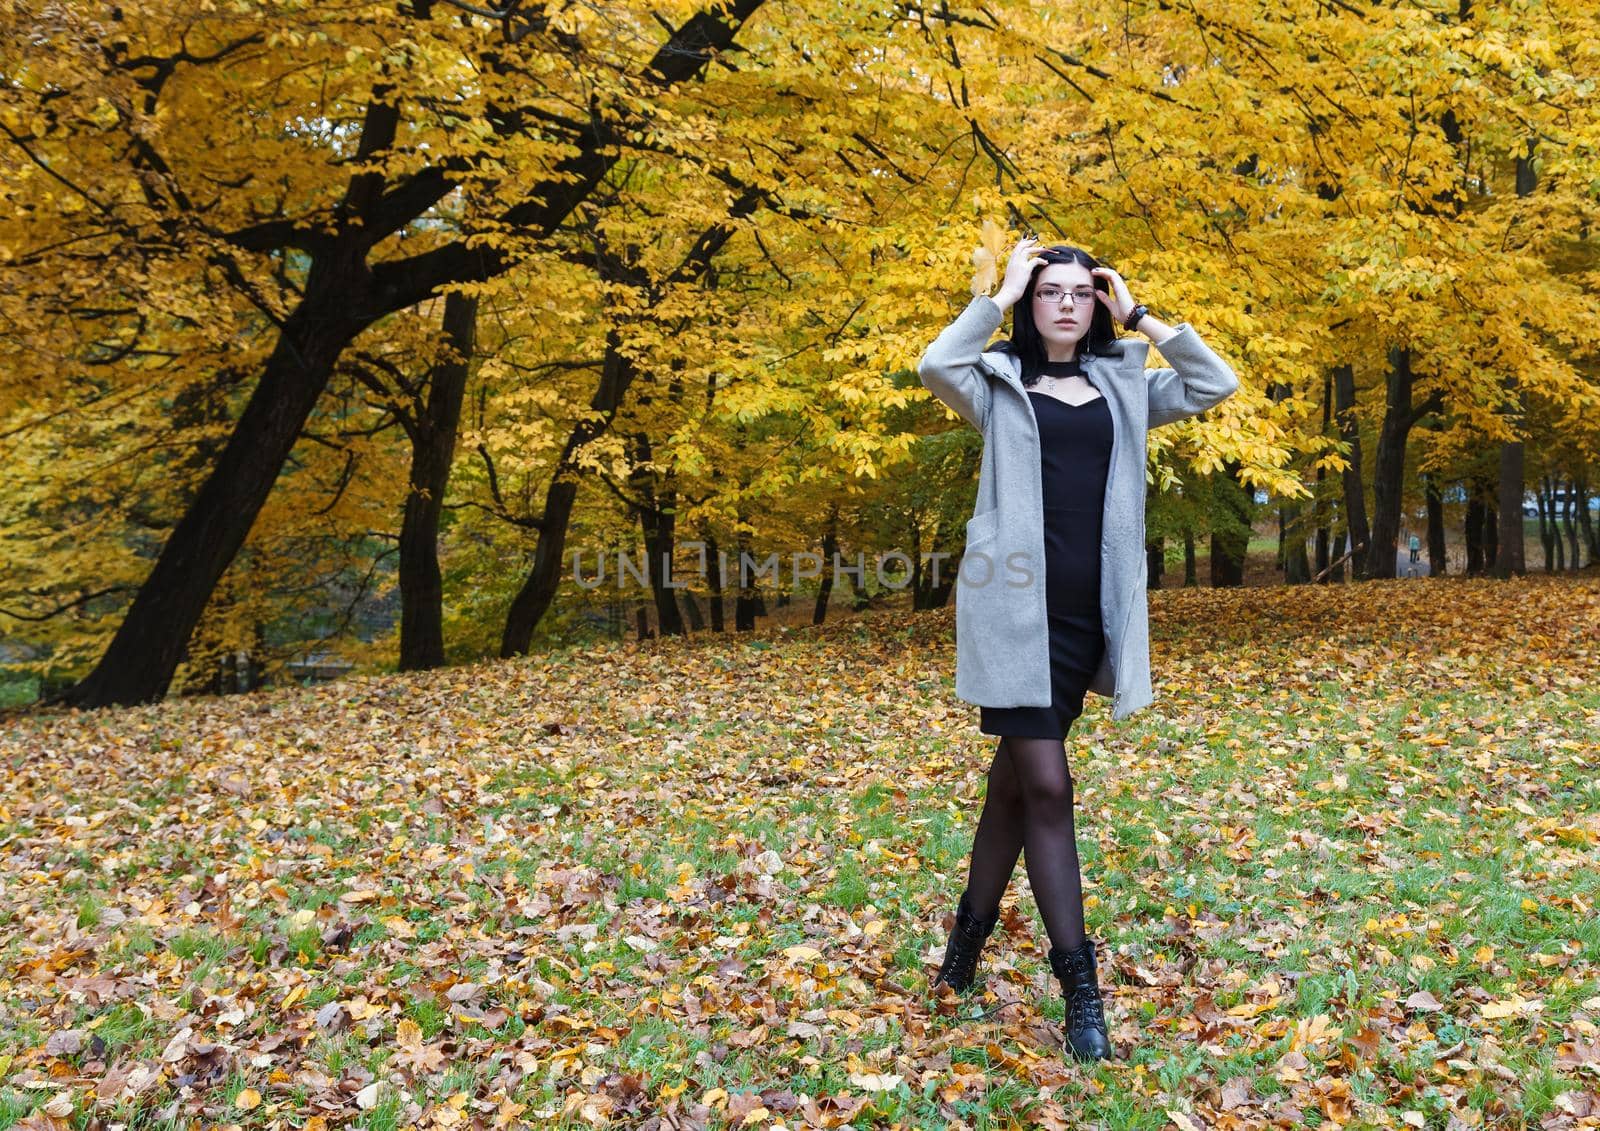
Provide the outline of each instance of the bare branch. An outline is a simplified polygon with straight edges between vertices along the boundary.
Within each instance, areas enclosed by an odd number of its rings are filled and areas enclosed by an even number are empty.
[[[9,616],[17,620],[38,622],[48,620],[99,597],[117,593],[132,592],[137,590],[138,586],[118,585],[87,593],[74,600],[47,613],[37,615],[17,612],[0,607],[0,615]]]

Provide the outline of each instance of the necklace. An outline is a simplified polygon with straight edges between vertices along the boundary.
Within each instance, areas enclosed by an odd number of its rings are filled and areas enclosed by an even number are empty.
[[[1041,377],[1050,383],[1047,387],[1054,389],[1058,381],[1063,382],[1076,378],[1086,381],[1086,377],[1082,372],[1067,374],[1055,374],[1047,372],[1041,372]],[[1067,362],[1048,362],[1045,364],[1071,364]]]
[[[1100,399],[1100,394],[1089,381],[1080,364],[1074,360],[1063,362],[1045,362],[1046,366],[1065,366],[1074,365],[1078,368],[1078,372],[1066,374],[1057,374],[1041,371],[1041,394],[1075,407]],[[1068,382],[1076,378],[1083,383],[1079,386],[1072,386],[1062,391],[1073,393],[1084,392],[1092,394],[1082,400],[1071,400],[1056,395],[1059,383]]]

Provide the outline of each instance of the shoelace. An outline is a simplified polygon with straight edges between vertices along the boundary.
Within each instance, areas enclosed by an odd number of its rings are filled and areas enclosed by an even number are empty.
[[[967,985],[973,980],[978,953],[984,939],[981,934],[971,934],[961,929],[958,925],[947,945],[947,967],[943,980],[957,988]]]
[[[1069,1018],[1072,1028],[1077,1029],[1085,1028],[1086,1024],[1102,1030],[1106,1028],[1102,999],[1096,986],[1078,991],[1072,998]]]
[[[972,981],[975,975],[975,967],[976,955],[962,953],[955,956],[951,962],[944,981],[957,989],[963,988]]]

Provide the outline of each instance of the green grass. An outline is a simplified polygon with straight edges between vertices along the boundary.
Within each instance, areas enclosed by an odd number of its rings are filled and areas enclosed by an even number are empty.
[[[13,983],[0,1036],[0,1128],[15,1126],[63,1086],[74,1090],[75,1118],[158,1127],[176,1075],[137,1099],[97,1102],[89,1082],[24,1086],[47,1070],[66,1082],[121,1062],[159,1062],[182,1017],[196,1039],[239,1048],[229,1076],[196,1095],[219,1125],[298,1125],[315,1095],[294,1073],[400,1075],[364,1110],[342,1090],[341,1126],[394,1127],[459,1095],[521,1104],[524,1125],[592,1127],[567,1097],[609,1097],[618,1126],[673,1108],[721,1127],[729,1093],[770,1090],[864,1100],[852,1126],[1000,1127],[1041,1122],[1041,1087],[1077,1126],[1168,1128],[1172,1110],[1209,1125],[1219,1089],[1236,1078],[1281,1122],[1327,1125],[1315,1088],[1336,1088],[1361,1128],[1416,1111],[1430,1128],[1474,1111],[1490,1126],[1533,1128],[1582,1077],[1557,1065],[1557,1047],[1586,1024],[1600,950],[1592,814],[1600,805],[1587,727],[1600,713],[1581,636],[1587,591],[1518,583],[1488,621],[1465,627],[1394,615],[1399,587],[1270,598],[1179,593],[1156,631],[1160,706],[1113,727],[1098,701],[1069,738],[1090,934],[1097,938],[1119,1060],[1106,1066],[1064,1065],[1059,1048],[1062,1002],[1043,957],[1048,944],[1020,861],[978,995],[946,1013],[925,993],[947,913],[961,889],[993,744],[941,691],[910,692],[949,659],[948,640],[916,618],[867,655],[851,633],[761,649],[759,669],[675,648],[616,662],[608,716],[587,703],[562,708],[601,722],[577,737],[506,721],[551,697],[524,684],[459,686],[440,727],[461,743],[419,745],[428,728],[378,685],[346,689],[339,712],[273,725],[295,741],[253,750],[248,791],[218,789],[240,765],[213,717],[176,704],[152,733],[147,717],[114,716],[59,739],[61,753],[122,743],[131,754],[114,767],[63,756],[48,781],[57,810],[106,819],[71,827],[39,814],[6,828],[18,875],[58,881],[16,886],[1,904],[0,960],[43,973]],[[1500,641],[1545,637],[1539,664],[1467,663],[1474,631]],[[101,1067],[43,1051],[52,1033],[77,1026],[105,1041]],[[415,1072],[395,1040],[406,1019],[446,1054],[439,1072]],[[362,996],[378,1015],[325,1032],[318,1011]],[[133,997],[96,1001],[72,988],[97,972],[129,987]],[[1507,1076],[1443,1065],[1436,1053],[1459,1042],[1462,1062],[1489,1057]],[[980,1068],[984,1085],[947,1100],[961,1065]],[[1502,1018],[1480,1008],[1516,995],[1541,1007]],[[1336,599],[1350,603],[1337,620],[1284,603]],[[634,709],[622,689],[676,688]],[[490,1029],[461,1011],[499,1007],[509,1015]],[[250,1113],[228,1106],[247,1084],[264,1097]],[[263,1065],[249,1061],[254,1042],[283,1038]],[[459,1007],[446,994],[465,980],[480,990]],[[1306,1058],[1303,1081],[1282,1072],[1291,1051]],[[1364,1028],[1377,1035],[1371,1053],[1349,1043]],[[865,1090],[872,1075],[902,1078],[884,1091]],[[0,756],[27,743],[0,731]],[[1422,990],[1444,1009],[1406,1006]],[[14,779],[19,798],[46,778]]]

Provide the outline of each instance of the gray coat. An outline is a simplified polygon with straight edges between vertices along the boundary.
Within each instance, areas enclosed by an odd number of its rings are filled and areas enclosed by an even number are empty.
[[[1042,490],[1038,427],[1015,353],[983,348],[1002,323],[1003,311],[989,296],[977,296],[926,350],[917,367],[923,384],[984,436],[977,497],[956,582],[956,695],[964,701],[990,707],[1047,706],[1052,701],[1045,594]],[[1101,556],[1102,619],[1107,643],[1105,657],[1089,689],[1113,697],[1113,719],[1124,719],[1151,702],[1146,591],[1145,519],[1147,430],[1200,413],[1230,396],[1240,385],[1233,371],[1185,321],[1161,345],[1161,352],[1176,368],[1145,369],[1149,343],[1142,338],[1122,337],[1104,354],[1083,356],[1086,380],[1107,399],[1115,435],[1104,503]]]

